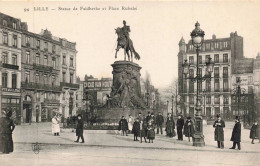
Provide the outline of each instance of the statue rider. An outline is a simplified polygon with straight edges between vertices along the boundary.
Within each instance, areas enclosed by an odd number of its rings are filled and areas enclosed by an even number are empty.
[[[125,37],[127,41],[127,45],[129,42],[130,37],[129,39],[130,26],[128,26],[127,27],[126,22],[124,19],[123,22],[124,26],[121,28],[123,32],[123,34]]]

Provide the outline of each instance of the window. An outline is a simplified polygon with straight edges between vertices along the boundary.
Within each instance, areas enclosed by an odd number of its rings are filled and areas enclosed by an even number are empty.
[[[202,78],[202,68],[199,68],[198,71],[199,74]]]
[[[191,56],[189,58],[189,64],[194,64],[194,58],[195,57]]]
[[[193,50],[193,45],[191,43],[189,46],[189,50]]]
[[[63,72],[62,74],[62,78],[63,82],[66,82],[66,72]]]
[[[17,25],[14,21],[12,25],[13,27],[13,29],[17,29]]]
[[[55,53],[56,51],[56,46],[54,44],[52,47],[52,52]]]
[[[28,83],[30,82],[30,73],[29,72],[25,72],[25,82]]]
[[[206,96],[206,104],[211,104],[211,96]]]
[[[189,104],[194,104],[194,96],[192,95],[190,96],[189,97]]]
[[[36,64],[40,64],[40,54],[38,53],[36,53],[35,62]]]
[[[13,47],[17,47],[17,35],[13,35]]]
[[[52,75],[52,86],[56,85],[55,84],[55,77],[56,76]]]
[[[253,82],[253,77],[252,76],[248,76],[248,84],[252,84]]]
[[[37,40],[36,43],[36,47],[39,48],[40,48],[40,40]]]
[[[36,73],[35,78],[35,82],[38,83],[40,82],[40,77],[38,73]]]
[[[206,80],[206,91],[209,92],[211,91],[211,81],[210,80]]]
[[[70,67],[73,67],[73,58],[71,56],[70,61]]]
[[[210,57],[210,55],[206,55],[205,60],[205,62],[208,62]]]
[[[194,84],[190,79],[189,84],[189,91],[190,93],[194,93]]]
[[[219,67],[215,67],[214,70],[214,77],[219,77]]]
[[[47,99],[47,93],[45,91],[44,95],[44,99]]]
[[[13,53],[12,58],[12,63],[13,65],[17,65],[17,55],[14,55]]]
[[[214,57],[214,61],[215,63],[219,63],[219,54],[215,54]]]
[[[215,48],[218,48],[219,45],[217,41],[215,44]]]
[[[206,43],[206,49],[210,49],[210,43]]]
[[[248,92],[249,94],[253,94],[253,86],[248,86]]]
[[[3,26],[7,26],[7,21],[5,20],[3,20]]]
[[[3,32],[3,44],[9,45],[8,44],[8,33],[7,32]]]
[[[7,73],[2,73],[2,86],[3,88],[7,88],[7,79],[8,81],[7,77]]]
[[[66,55],[63,55],[63,65],[66,65]]]
[[[228,79],[223,79],[223,88],[224,92],[227,92],[229,87],[228,84]]]
[[[199,64],[202,64],[202,56],[199,56]]]
[[[224,48],[226,48],[228,44],[227,42],[222,43],[224,44]]]
[[[194,77],[194,70],[192,69],[189,70],[189,75],[190,77]]]
[[[55,70],[56,66],[56,58],[52,58],[52,66]]]
[[[219,79],[215,79],[214,82],[214,86],[215,92],[218,92],[220,87],[219,86]]]
[[[46,42],[44,43],[45,47],[45,50],[48,50],[48,42]]]
[[[47,67],[48,63],[48,56],[46,55],[44,55],[44,65],[46,65]]]
[[[220,104],[220,96],[215,96],[214,99],[214,103],[216,104]]]
[[[28,51],[26,51],[26,63],[29,64],[30,62],[30,52]]]
[[[17,88],[17,74],[12,74],[12,88],[15,89]]]
[[[229,104],[229,97],[227,96],[223,96],[223,100],[224,104]]]
[[[73,83],[73,74],[70,74],[70,83]]]
[[[227,78],[228,76],[228,67],[223,67],[223,77]]]
[[[8,61],[8,53],[4,52],[2,54],[2,63],[6,63],[7,65]]]
[[[185,81],[183,85],[183,92],[186,93],[187,91],[187,82]]]
[[[223,54],[223,62],[228,62],[228,54]]]
[[[48,84],[48,79],[47,74],[44,74],[44,84]]]
[[[30,46],[30,37],[28,36],[26,36],[25,41],[27,46]]]

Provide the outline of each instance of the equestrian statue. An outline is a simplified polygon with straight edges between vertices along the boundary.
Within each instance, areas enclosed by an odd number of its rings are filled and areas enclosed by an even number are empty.
[[[124,59],[126,62],[126,54],[128,57],[128,61],[134,62],[133,61],[133,53],[135,57],[135,59],[139,60],[140,59],[140,55],[135,51],[132,40],[129,38],[130,26],[128,26],[127,27],[126,22],[124,19],[123,23],[124,25],[121,29],[119,26],[116,30],[115,28],[116,33],[118,36],[117,42],[117,46],[115,56],[116,59],[117,57],[117,52],[118,52],[120,48],[124,49]],[[130,51],[131,56],[130,58],[129,52]]]

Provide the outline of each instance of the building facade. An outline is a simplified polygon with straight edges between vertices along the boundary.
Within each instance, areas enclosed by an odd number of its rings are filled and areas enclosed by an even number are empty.
[[[200,99],[200,104],[202,107],[202,114],[208,118],[213,118],[216,114],[227,115],[231,115],[231,96],[232,80],[231,78],[232,70],[234,70],[232,65],[235,59],[239,59],[243,58],[243,38],[237,35],[237,32],[230,34],[230,37],[226,38],[217,38],[214,34],[211,39],[204,40],[204,42],[201,48],[198,61],[199,68],[199,72],[200,76],[204,76],[206,73],[206,63],[210,57],[214,64],[214,69],[212,74],[212,78],[199,83]],[[191,81],[191,79],[186,79],[183,73],[183,65],[185,59],[190,64],[188,77],[196,77],[196,72],[197,58],[195,49],[190,41],[186,44],[183,38],[179,41],[178,66],[178,88],[181,99],[184,104],[181,111],[186,115],[194,116],[195,112],[197,84]]]
[[[1,70],[1,107],[11,109],[16,113],[16,120],[20,123],[25,123],[46,121],[50,121],[54,113],[61,113],[64,118],[76,114],[76,92],[79,88],[79,86],[76,82],[76,44],[65,39],[53,36],[47,29],[38,34],[30,32],[26,23],[20,21],[20,19],[14,18],[1,13],[0,14],[0,36]]]
[[[1,93],[0,97],[1,101],[1,110],[13,110],[13,116],[15,117],[16,123],[20,123],[21,113],[21,89],[20,85],[21,79],[21,38],[22,34],[21,31],[23,24],[20,20],[6,15],[1,13],[0,14],[0,54],[1,54],[0,58],[1,64],[0,70]]]

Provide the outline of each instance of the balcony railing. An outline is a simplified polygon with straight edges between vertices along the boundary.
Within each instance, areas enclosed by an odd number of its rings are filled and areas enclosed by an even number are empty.
[[[60,103],[60,101],[56,99],[44,99],[44,102],[47,103]]]
[[[43,71],[47,71],[51,72],[53,69],[53,67],[49,66],[42,65],[34,63],[33,65],[33,69]]]
[[[49,91],[61,91],[61,87],[60,86],[56,86],[44,84],[35,83],[29,82],[31,83],[21,82],[21,87],[25,89],[35,89]]]
[[[74,89],[79,89],[79,84],[75,84],[71,83],[61,82],[60,85],[62,87],[66,87]]]
[[[5,63],[3,63],[3,67],[5,68],[17,70],[19,69],[19,66]]]

